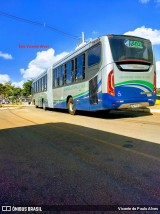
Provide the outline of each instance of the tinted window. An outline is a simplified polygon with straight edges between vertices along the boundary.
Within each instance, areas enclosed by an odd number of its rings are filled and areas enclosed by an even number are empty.
[[[44,91],[44,77],[42,77],[42,91]]]
[[[153,63],[153,57],[151,44],[149,40],[139,38],[135,37],[119,36],[114,36],[110,38],[109,39],[109,40],[113,57],[114,61],[118,61],[130,59],[135,59],[149,61],[147,62]]]
[[[101,48],[100,44],[98,45],[97,45],[92,48],[88,51],[88,66],[91,66],[99,63],[100,61],[101,52]]]
[[[47,90],[47,75],[45,75],[44,78],[44,90]]]
[[[57,68],[53,70],[53,75],[54,79],[53,77],[53,83],[54,87],[57,87],[59,85],[58,78],[58,69]]]
[[[63,79],[62,70],[62,66],[60,66],[58,67],[59,81],[59,85],[62,86],[63,84]]]
[[[75,64],[74,60],[71,61],[72,65],[71,71],[72,69],[71,73],[72,71],[72,82],[76,81],[75,80]]]
[[[41,93],[42,89],[42,79],[40,79],[39,82],[39,90]]]
[[[68,63],[67,61],[66,68],[66,83],[68,84],[72,82],[72,64],[70,60]]]
[[[85,78],[85,54],[81,55],[78,57],[77,56],[75,64],[76,70],[76,80],[80,80]]]

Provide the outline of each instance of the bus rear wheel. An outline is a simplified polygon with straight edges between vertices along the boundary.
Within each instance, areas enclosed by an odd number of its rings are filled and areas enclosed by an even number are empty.
[[[74,105],[74,101],[72,97],[70,97],[67,104],[68,110],[68,111],[71,115],[75,115],[76,111],[76,109]]]
[[[44,101],[42,101],[42,106],[43,110],[46,110],[46,106]]]

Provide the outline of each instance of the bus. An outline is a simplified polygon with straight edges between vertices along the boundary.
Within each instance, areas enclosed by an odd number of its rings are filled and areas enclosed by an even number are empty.
[[[76,110],[93,111],[106,110],[106,112],[115,109],[120,109],[141,108],[154,105],[156,98],[156,69],[154,56],[151,42],[146,39],[138,37],[125,35],[107,35],[95,39],[85,44],[81,47],[54,64],[54,65],[39,76],[34,79],[32,86],[33,95],[32,100],[36,107],[42,107],[43,109],[50,108],[54,108],[67,109],[71,115],[75,114]]]

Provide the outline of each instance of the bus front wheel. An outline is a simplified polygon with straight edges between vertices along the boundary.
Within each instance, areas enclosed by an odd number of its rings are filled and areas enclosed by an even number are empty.
[[[76,111],[76,109],[74,105],[74,101],[72,97],[70,97],[67,104],[68,110],[71,115],[74,115]]]

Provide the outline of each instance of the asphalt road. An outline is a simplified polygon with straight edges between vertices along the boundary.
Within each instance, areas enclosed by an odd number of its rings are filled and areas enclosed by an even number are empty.
[[[1,205],[87,205],[160,205],[160,116],[142,113],[130,112],[112,112],[109,114],[101,113],[96,113],[78,112],[78,115],[72,116],[64,111],[45,111],[31,107],[29,108],[0,110],[0,164],[1,168],[0,185],[0,199]],[[145,211],[136,213],[149,213]],[[157,211],[151,213],[160,213]]]

